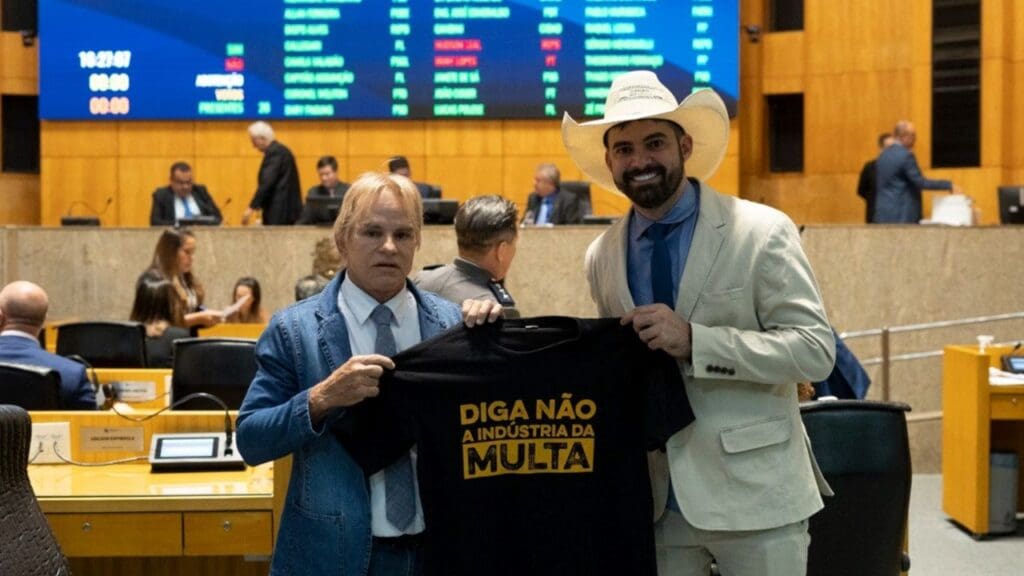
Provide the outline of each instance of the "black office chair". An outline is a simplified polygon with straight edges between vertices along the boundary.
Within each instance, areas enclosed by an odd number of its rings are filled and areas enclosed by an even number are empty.
[[[11,363],[0,363],[0,404],[8,404],[18,406],[25,410],[59,410],[63,408],[63,404],[60,393],[61,379],[58,371],[42,367]]]
[[[896,576],[909,568],[909,559],[903,552],[908,516],[912,473],[905,415],[911,408],[906,404],[860,400],[838,400],[801,404],[801,413],[817,462],[836,496],[825,498],[825,509],[810,518],[809,529],[811,539],[807,576]]]
[[[592,214],[592,207],[590,191],[591,183],[587,181],[561,181],[560,186],[560,190],[574,194],[580,199],[581,211],[581,216],[585,217]]]
[[[0,524],[0,574],[11,575],[64,575],[71,574],[68,565],[39,505],[28,477],[27,471],[31,440],[31,421],[27,411],[17,406],[0,404],[0,516],[3,520]]]
[[[136,322],[117,322],[95,321],[64,324],[58,327],[56,351],[60,356],[78,355],[85,359],[93,368],[147,368],[144,324]]]
[[[255,350],[256,340],[227,338],[187,338],[174,341],[174,357],[172,375],[172,404],[194,392],[205,392],[216,396],[225,402],[229,409],[238,409],[256,373]],[[217,409],[217,405],[207,399],[194,399],[174,409],[179,410],[204,410]]]

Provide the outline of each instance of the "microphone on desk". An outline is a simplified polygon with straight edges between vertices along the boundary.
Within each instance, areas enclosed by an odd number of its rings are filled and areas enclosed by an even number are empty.
[[[81,355],[77,354],[70,354],[65,357],[81,364],[86,368],[88,376],[95,392],[102,392],[104,401],[100,409],[110,409],[117,399],[118,392],[113,385],[109,383],[101,384],[96,373],[95,367]]]
[[[234,197],[228,197],[225,201],[221,208],[222,214],[225,214],[226,209],[231,203]],[[222,225],[228,225],[228,219],[226,215],[222,217]]]
[[[114,200],[112,196],[108,196],[102,210],[96,210],[93,206],[86,202],[81,200],[72,202],[68,208],[67,214],[61,218],[61,226],[100,226],[100,218],[104,215]],[[72,216],[75,206],[83,206],[96,216]]]

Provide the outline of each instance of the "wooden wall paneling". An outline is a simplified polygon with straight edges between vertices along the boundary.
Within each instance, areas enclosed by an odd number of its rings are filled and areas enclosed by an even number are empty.
[[[300,185],[300,189],[302,196],[304,202],[307,190],[312,187],[319,184],[319,177],[316,166],[318,160],[321,155],[300,155],[296,153],[295,158],[299,173]],[[339,158],[339,172],[345,158]],[[339,173],[339,180],[350,182],[343,177]],[[255,177],[254,175],[253,187],[255,190]]]
[[[417,169],[422,170],[422,158],[419,165],[413,163],[413,157],[421,157],[425,155],[425,141],[426,121],[406,121],[349,121],[349,127],[347,156],[379,156],[382,162],[393,155],[403,155],[409,158],[415,176]]]
[[[42,158],[50,158],[63,157],[67,158],[90,157],[109,158],[118,156],[120,152],[117,125],[113,122],[102,121],[84,122],[62,122],[42,121],[40,128],[40,153]],[[45,178],[47,173],[41,171]]]
[[[310,156],[316,158],[325,155],[344,156],[348,149],[348,122],[336,120],[323,121],[305,120],[303,121],[284,121],[273,123],[276,138],[290,149],[296,157],[301,156]],[[315,159],[313,165],[315,167]]]
[[[346,181],[351,182],[355,180],[361,174],[367,172],[387,172],[387,161],[388,157],[385,155],[349,155],[344,162],[343,173],[347,175]],[[424,160],[422,156],[407,157],[414,170],[423,170]],[[419,172],[415,172],[417,179],[420,175]]]
[[[1005,72],[1009,67],[1008,63],[1000,58],[986,58],[981,61],[980,114],[980,125],[981,167],[995,167],[1003,165],[1003,132],[1006,119],[1004,105],[1004,83],[1008,80],[1005,76]]]
[[[560,125],[559,121],[543,120],[505,120],[502,134],[503,152],[506,156],[529,156],[548,155],[552,157],[566,155],[565,150],[561,137]]]
[[[49,158],[45,157],[41,159],[41,173],[49,176],[42,178],[41,199],[41,223],[45,226],[59,226],[61,217],[69,214],[79,216],[94,216],[95,212],[103,210],[107,198],[115,194],[112,183],[118,182],[118,161],[116,156],[102,158],[88,157],[60,158]],[[101,218],[104,227],[120,226],[118,212],[111,206]]]
[[[1005,54],[1010,59],[1017,62],[1024,61],[1024,6],[1019,1],[1011,0],[1004,2],[1005,13],[1003,23],[1007,31],[1004,37],[1008,43],[1008,48]],[[984,26],[981,33],[985,33]]]
[[[3,81],[3,88],[5,93],[38,94],[38,42],[29,47],[23,46],[21,35],[16,32],[1,32],[0,37],[0,77]]]
[[[910,18],[912,13],[909,5],[922,2],[884,2],[877,0],[848,0],[844,2],[835,2],[828,0],[805,0],[805,21],[806,43],[808,47],[806,63],[808,74],[824,74],[842,71],[861,71],[890,69],[908,61],[911,47],[907,39],[907,29],[925,25]]]
[[[474,120],[439,120],[426,123],[425,130],[425,153],[430,157],[500,157],[502,153],[502,122],[497,120],[478,121]]]
[[[443,198],[456,199],[462,203],[472,197],[484,194],[502,194],[502,173],[503,161],[501,157],[469,156],[465,157],[447,156],[435,156],[430,159],[427,171],[421,175],[424,181],[442,187]]]
[[[225,219],[225,226],[239,226],[242,214],[248,206],[256,189],[259,166],[263,156],[253,149],[253,153],[240,157],[197,157],[193,169],[193,174],[195,181],[206,185],[215,202],[220,208]],[[226,204],[229,198],[231,202]]]
[[[738,157],[734,156],[726,156],[713,176],[708,180],[708,184],[716,190],[722,193],[737,196],[739,191],[739,166]]]
[[[1008,16],[1012,16],[1012,9],[1006,5],[1015,3],[1017,0],[987,0],[981,2],[981,33],[980,43],[982,60],[993,58],[1005,59],[1009,57],[1010,49],[1010,35],[1013,29],[1005,25],[1004,19]]]
[[[118,177],[116,185],[115,205],[111,206],[111,210],[116,210],[119,216],[119,225],[123,227],[148,227],[152,203],[152,192],[158,188],[169,184],[169,169],[174,162],[184,161],[193,166],[193,181],[203,184],[196,174],[194,157],[186,156],[142,157],[122,157],[118,158]]]
[[[763,89],[765,94],[779,94],[798,93],[804,91],[804,80],[806,75],[804,71],[804,33],[800,31],[763,34],[762,41],[764,45],[763,50],[763,65],[762,69]]]
[[[911,70],[910,101],[910,112],[904,117],[914,123],[917,135],[914,151],[921,169],[926,171],[931,165],[931,113],[932,109],[931,88],[932,74],[930,61],[927,65],[914,65]]]
[[[0,179],[0,188],[3,192],[4,201],[0,203],[0,225],[38,225],[40,221],[40,176],[33,174],[1,174]]]
[[[1024,169],[1024,110],[1021,109],[1019,92],[1024,89],[1024,59],[1014,61],[1006,67],[1008,78],[1004,81],[1006,104],[1004,110],[1008,115],[1002,120],[1006,125],[1003,132],[1008,136],[1004,140],[1004,147],[1002,158],[1005,165],[1011,169]],[[1020,36],[1024,36],[1024,25],[1022,27]],[[1022,15],[1024,15],[1024,9],[1021,9]]]
[[[145,121],[117,122],[119,149],[120,157],[140,158],[163,157],[179,157],[183,159],[194,157],[195,151],[194,122],[185,121],[165,121],[161,122]]]
[[[251,122],[237,121],[204,121],[206,122],[195,122],[194,129],[195,154],[197,158],[210,157],[261,156],[253,147],[247,133],[247,128]]]

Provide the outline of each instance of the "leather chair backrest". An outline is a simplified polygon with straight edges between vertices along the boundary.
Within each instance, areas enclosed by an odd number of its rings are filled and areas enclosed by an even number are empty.
[[[172,403],[192,393],[203,392],[215,395],[225,402],[230,409],[238,409],[256,373],[255,350],[255,340],[228,338],[188,338],[176,340],[174,344],[174,359],[172,373]],[[176,410],[208,410],[217,408],[210,401],[197,399],[176,408]]]
[[[96,321],[70,323],[59,326],[56,347],[57,354],[62,356],[77,355],[85,359],[93,368],[147,368],[145,340],[145,327],[139,322],[114,322]]]
[[[906,404],[860,400],[810,402],[800,406],[802,416],[817,462],[836,496],[825,498],[825,509],[810,518],[809,527],[811,540],[807,576],[898,576],[901,571],[911,484],[911,465],[905,413],[911,409]]]
[[[0,520],[0,575],[43,575],[50,576],[71,574],[67,563],[39,505],[28,477],[27,471],[31,437],[31,421],[27,412],[19,407],[0,403]]]
[[[592,184],[588,181],[561,181],[560,186],[561,190],[574,194],[579,197],[581,205],[581,215],[586,216],[592,214],[592,207],[590,189]]]
[[[63,404],[60,392],[61,379],[58,371],[49,368],[11,363],[0,363],[0,404],[9,404],[21,407],[25,410],[59,410],[63,408]]]

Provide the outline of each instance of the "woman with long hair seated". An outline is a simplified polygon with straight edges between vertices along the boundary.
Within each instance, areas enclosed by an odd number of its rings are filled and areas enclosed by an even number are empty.
[[[130,317],[131,320],[144,324],[146,331],[146,345],[148,365],[155,368],[172,367],[173,340],[190,337],[189,331],[181,326],[182,320],[175,287],[167,280],[160,278],[153,279],[143,278],[138,283]]]
[[[231,323],[251,323],[266,324],[268,320],[267,314],[261,307],[261,288],[259,283],[255,278],[247,276],[238,279],[233,290],[233,302],[237,305],[241,300],[245,299],[236,312],[226,317],[225,321]]]
[[[155,249],[152,264],[140,277],[137,286],[147,279],[164,279],[172,284],[179,308],[182,312],[180,325],[187,328],[212,326],[223,320],[221,312],[216,310],[207,310],[203,308],[205,292],[202,284],[192,271],[196,243],[196,239],[191,231],[182,229],[168,229],[161,234]]]

